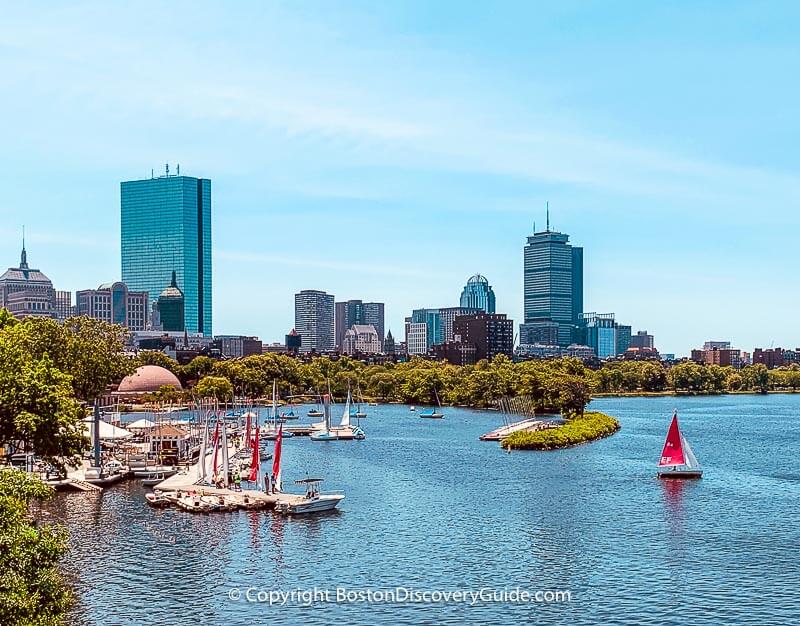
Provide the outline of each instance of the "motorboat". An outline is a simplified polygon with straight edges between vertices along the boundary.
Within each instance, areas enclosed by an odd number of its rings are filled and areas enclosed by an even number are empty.
[[[170,498],[163,493],[158,491],[153,492],[145,494],[145,498],[148,504],[156,508],[161,508],[169,506],[171,502]]]
[[[306,478],[294,482],[299,485],[304,485],[306,489],[304,496],[292,494],[283,494],[276,500],[275,510],[280,513],[290,515],[316,513],[334,510],[345,497],[341,493],[329,494],[321,494],[318,488],[323,479],[315,478]]]

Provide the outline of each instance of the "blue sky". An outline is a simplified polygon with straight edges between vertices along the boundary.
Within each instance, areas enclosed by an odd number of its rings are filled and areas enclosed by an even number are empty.
[[[4,267],[17,263],[21,224],[27,227],[29,259],[63,289],[88,288],[119,277],[119,181],[147,176],[168,161],[183,173],[212,178],[214,218],[214,328],[217,333],[254,333],[269,341],[279,340],[293,325],[293,292],[305,288],[325,289],[340,299],[385,300],[389,326],[397,336],[411,308],[455,305],[466,278],[478,271],[494,285],[499,310],[522,320],[522,247],[534,221],[543,224],[545,201],[551,202],[552,224],[585,248],[587,310],[616,313],[619,320],[652,332],[661,351],[684,353],[707,339],[730,339],[737,347],[800,345],[797,242],[800,223],[798,87],[800,7],[793,3],[683,2],[496,2],[319,2],[6,4],[0,26],[0,187],[0,249]]]

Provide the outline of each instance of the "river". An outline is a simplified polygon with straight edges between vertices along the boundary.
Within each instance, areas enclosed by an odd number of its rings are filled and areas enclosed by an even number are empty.
[[[70,528],[72,548],[65,565],[78,591],[75,623],[135,625],[344,624],[600,624],[800,624],[800,524],[796,521],[800,496],[800,395],[738,396],[688,398],[603,398],[590,406],[619,418],[623,430],[607,439],[563,451],[506,453],[495,443],[478,442],[478,436],[499,424],[497,413],[446,408],[444,420],[423,420],[403,406],[368,407],[365,442],[313,442],[302,436],[284,442],[284,484],[307,475],[324,475],[323,488],[347,494],[338,513],[306,518],[282,518],[268,510],[200,515],[148,508],[140,484],[128,481],[100,493],[64,493],[45,506],[46,516],[63,521]],[[706,472],[702,481],[658,481],[654,470],[673,409],[677,407],[684,432]],[[335,602],[337,591],[443,592],[484,590],[480,601],[389,602],[379,596],[372,602]],[[258,591],[316,590],[319,596],[312,606],[302,606],[307,597],[290,598],[284,607],[258,601]],[[518,588],[525,591],[569,591],[570,601],[513,602],[499,595]]]

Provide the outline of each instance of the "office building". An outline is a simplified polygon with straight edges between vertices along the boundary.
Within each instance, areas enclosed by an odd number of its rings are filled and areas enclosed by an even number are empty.
[[[569,235],[549,230],[549,215],[547,230],[529,235],[524,251],[524,321],[520,329],[520,342],[528,344],[540,343],[542,338],[555,339],[555,345],[568,346],[580,336],[578,330],[583,310],[583,249],[569,244]]]
[[[617,328],[613,313],[603,314],[593,313],[582,313],[581,320],[581,326],[583,334],[583,343],[593,349],[597,357],[601,359],[613,357],[618,354],[617,349],[618,345]]]
[[[148,329],[148,323],[149,297],[147,291],[130,291],[123,282],[101,284],[97,289],[81,290],[76,292],[76,311],[78,315],[90,317],[99,320],[123,326],[132,331],[143,331]]]
[[[76,316],[76,307],[73,306],[72,301],[72,292],[68,291],[56,290],[54,293],[54,314],[57,319],[62,322],[71,317]]]
[[[413,316],[405,319],[405,334],[406,352],[409,356],[422,355],[427,354],[429,348],[428,335],[428,326],[426,322],[413,322]]]
[[[617,341],[616,354],[619,355],[623,354],[630,346],[631,342],[632,327],[628,325],[617,324]]]
[[[377,331],[374,326],[356,324],[346,331],[342,346],[343,353],[351,355],[358,354],[379,354],[381,351],[381,342]]]
[[[490,360],[499,354],[504,354],[510,357],[513,356],[514,331],[513,320],[507,319],[505,314],[497,314],[480,313],[470,315],[460,316],[455,319],[453,326],[454,341],[475,346],[476,351],[475,356],[476,360],[486,359]]]
[[[251,336],[229,335],[214,336],[214,341],[212,345],[218,349],[223,357],[232,358],[241,358],[249,356],[262,354],[263,350],[262,341],[257,337]]]
[[[334,296],[323,291],[315,290],[303,290],[295,295],[295,328],[301,337],[301,352],[322,352],[333,351],[335,347],[335,309]]]
[[[364,302],[360,300],[350,300],[342,302],[336,302],[335,307],[335,347],[342,348],[345,333],[355,325],[371,325],[375,327],[382,345],[384,337],[385,322],[384,303],[376,302]]]
[[[121,243],[122,281],[133,291],[147,291],[151,302],[156,302],[172,272],[176,271],[177,285],[185,298],[185,327],[188,332],[212,336],[211,180],[170,174],[168,168],[166,175],[142,180],[121,182]]]
[[[466,309],[471,309],[487,313],[495,313],[495,295],[491,286],[490,286],[487,278],[479,274],[476,274],[469,278],[461,294],[460,301],[460,307]]]
[[[654,337],[645,330],[643,331],[639,331],[631,337],[630,348],[634,348],[638,350],[654,350]]]
[[[30,268],[27,261],[27,253],[23,242],[19,266],[9,268],[0,277],[0,306],[8,309],[16,318],[20,319],[31,316],[38,317],[55,317],[55,291],[49,278],[39,270]]]
[[[412,312],[411,320],[415,323],[425,323],[427,327],[426,332],[426,336],[429,350],[433,345],[441,344],[453,341],[453,324],[456,318],[460,316],[475,314],[481,312],[481,309],[458,307],[446,307],[434,309],[417,309]]]

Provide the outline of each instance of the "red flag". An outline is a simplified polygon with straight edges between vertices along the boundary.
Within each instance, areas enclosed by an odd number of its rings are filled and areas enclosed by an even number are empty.
[[[251,416],[248,410],[246,417],[246,426],[245,443],[245,447],[250,445],[251,443],[250,437],[251,433]]]
[[[677,414],[675,414],[670,425],[667,435],[659,464],[659,466],[667,466],[684,465],[685,461],[683,452],[680,432],[678,424]]]
[[[217,416],[217,420],[212,444],[213,450],[212,473],[215,479],[218,469],[218,455],[219,433],[219,421]]]
[[[258,478],[258,471],[260,466],[259,445],[259,427],[256,425],[255,431],[251,461],[250,472],[248,479],[251,482],[257,482]]]
[[[280,466],[282,442],[282,426],[281,424],[276,438],[274,451],[272,473],[276,492],[281,490],[280,477]]]

